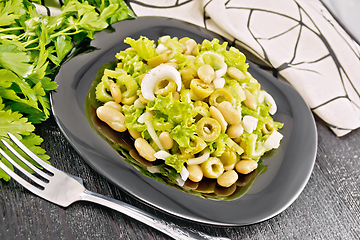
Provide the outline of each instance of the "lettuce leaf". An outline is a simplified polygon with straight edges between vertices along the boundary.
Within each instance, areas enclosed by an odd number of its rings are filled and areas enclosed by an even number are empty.
[[[135,49],[137,53],[142,59],[147,60],[156,56],[157,56],[154,45],[154,41],[153,40],[149,40],[147,37],[141,36],[140,37],[138,40],[131,39],[133,38],[128,37],[123,41],[128,44],[133,48]]]
[[[174,124],[173,123],[168,121],[168,116],[160,112],[156,112],[154,116],[151,118],[151,122],[153,126],[156,131],[170,131],[174,128]]]
[[[190,145],[192,137],[197,133],[197,130],[196,125],[190,125],[192,126],[184,125],[177,125],[170,133],[170,135],[173,139],[179,146],[188,150],[191,151],[195,148]]]
[[[164,165],[160,166],[160,174],[169,179],[171,183],[176,184],[177,184],[176,179],[177,179],[179,175],[176,170],[172,167],[171,166],[167,166],[165,163]]]
[[[246,56],[236,48],[232,47],[230,47],[229,51],[224,51],[223,54],[225,58],[225,62],[228,66],[229,67],[234,67],[240,70],[245,74],[246,73],[249,66],[247,62],[246,64]]]
[[[177,37],[173,37],[175,38],[168,38],[164,44],[167,48],[171,49],[171,52],[169,56],[170,59],[174,57],[175,55],[179,55],[182,54],[183,51],[181,43],[179,42]]]
[[[162,114],[167,116],[168,121],[174,124],[174,125],[181,124],[187,125],[193,123],[194,121],[193,117],[195,114],[193,108],[190,103],[180,102],[182,101],[177,100],[173,100],[172,96],[173,95],[169,94],[165,97],[159,95],[152,101],[148,103],[148,105],[147,109],[150,111],[160,112]]]
[[[241,86],[239,82],[233,79],[227,78],[226,81],[226,83],[224,87],[225,89],[229,90],[235,101],[234,100],[234,105],[236,109],[240,110],[241,108],[241,102],[243,102],[246,98],[245,93]]]
[[[209,147],[211,155],[215,157],[220,157],[224,152],[226,148],[226,139],[229,138],[226,134],[222,132],[214,141],[210,142],[207,143]]]
[[[183,167],[185,162],[187,161],[186,159],[182,159],[177,155],[172,155],[166,158],[165,159],[165,164],[172,167],[176,170],[177,173],[180,173]]]
[[[220,44],[218,39],[214,38],[212,41],[206,40],[203,41],[201,45],[200,51],[204,52],[205,51],[210,51],[217,52],[221,54],[222,54],[227,51],[227,42],[225,42],[222,44]]]
[[[123,112],[125,117],[126,117],[125,125],[128,129],[133,130],[140,132],[143,132],[145,129],[146,131],[146,125],[137,121],[139,117],[143,114],[144,110],[140,108],[137,108],[133,105],[123,105],[123,107],[122,112]]]
[[[142,60],[139,55],[137,55],[135,51],[122,51],[118,53],[117,53],[115,57],[119,60],[120,60],[123,66],[122,67],[126,72],[134,78],[135,78],[145,73],[149,70],[149,68]]]

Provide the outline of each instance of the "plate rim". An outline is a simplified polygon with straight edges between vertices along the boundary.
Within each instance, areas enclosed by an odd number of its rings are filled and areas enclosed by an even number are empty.
[[[277,215],[283,211],[291,205],[299,196],[305,187],[308,182],[313,170],[316,158],[317,146],[318,139],[315,120],[310,109],[306,106],[312,120],[312,126],[314,130],[315,145],[314,148],[311,167],[311,170],[307,172],[303,179],[303,184],[298,188],[297,193],[293,195],[291,199],[286,202],[288,203],[281,207],[276,211],[266,217],[257,220],[253,222],[245,223],[227,223],[212,221],[202,221],[184,216],[179,216],[165,209],[160,208],[133,194],[129,192],[108,177],[107,178],[106,174],[99,170],[92,162],[87,160],[82,153],[82,150],[78,148],[71,137],[67,133],[65,127],[59,118],[57,114],[56,110],[54,106],[54,96],[57,94],[56,91],[51,93],[50,101],[52,112],[56,122],[64,136],[65,136],[72,146],[80,155],[84,160],[86,164],[90,165],[92,169],[99,173],[106,179],[110,181],[122,190],[138,201],[164,213],[179,218],[183,220],[192,221],[201,224],[220,226],[243,226],[261,222],[269,219]],[[193,26],[193,27],[202,29],[205,31],[210,31],[206,29],[181,20],[165,17],[147,16],[145,17],[138,17],[134,20],[125,20],[128,21],[135,21],[138,19],[160,19],[181,22]],[[285,87],[285,86],[295,91],[290,85],[282,82],[276,82],[272,81],[271,83],[275,85],[278,89],[280,86]],[[124,21],[115,24],[120,26]],[[249,63],[252,68],[256,64]],[[221,38],[226,41],[228,40],[224,37]],[[217,36],[219,34],[213,33]],[[300,97],[303,100],[300,95],[296,92]],[[54,78],[56,79],[59,74]]]

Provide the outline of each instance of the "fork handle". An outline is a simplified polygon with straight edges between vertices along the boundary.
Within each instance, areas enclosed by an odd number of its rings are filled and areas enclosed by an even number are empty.
[[[224,240],[229,238],[213,237],[200,232],[183,228],[173,223],[167,222],[149,213],[142,210],[131,205],[117,200],[91,191],[85,190],[81,196],[81,200],[96,203],[115,210],[135,219],[147,225],[156,229],[175,239],[184,240],[188,240],[192,239],[195,240],[199,239],[216,240]]]
[[[184,240],[188,240],[192,239],[195,240],[199,239],[216,240],[224,240],[229,238],[222,238],[210,236],[203,233],[190,230],[182,228],[173,223],[167,222],[140,209],[126,203],[117,200],[91,191],[85,190],[81,196],[81,200],[87,201],[99,204],[117,211],[122,213],[158,230],[175,239]]]

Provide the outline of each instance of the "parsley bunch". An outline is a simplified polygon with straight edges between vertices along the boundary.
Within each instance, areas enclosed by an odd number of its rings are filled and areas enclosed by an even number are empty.
[[[6,132],[11,132],[36,154],[46,161],[50,158],[40,146],[43,140],[33,132],[35,128],[33,124],[37,124],[49,118],[50,114],[49,92],[56,89],[58,85],[52,80],[63,63],[70,58],[75,55],[89,50],[90,43],[95,33],[111,27],[111,24],[126,19],[135,17],[123,0],[95,0],[91,1],[73,0],[65,0],[59,15],[55,16],[49,16],[41,15],[36,12],[35,5],[26,0],[0,0],[0,138],[9,142]],[[9,180],[9,176],[0,169],[0,179]],[[13,167],[2,157],[0,160],[10,167]],[[7,151],[10,156],[14,157]],[[1,144],[1,148],[5,149]]]

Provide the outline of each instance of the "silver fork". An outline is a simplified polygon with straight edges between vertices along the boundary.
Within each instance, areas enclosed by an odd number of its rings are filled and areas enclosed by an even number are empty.
[[[224,240],[229,238],[215,237],[196,231],[183,228],[170,222],[165,221],[131,205],[125,203],[87,190],[84,186],[81,178],[68,174],[55,168],[42,160],[21,143],[14,135],[8,133],[11,140],[24,152],[46,170],[43,171],[36,167],[24,158],[13,148],[7,142],[2,139],[2,143],[18,158],[34,171],[37,174],[31,174],[23,168],[12,159],[0,148],[0,154],[8,160],[15,167],[40,187],[36,186],[18,175],[7,167],[5,164],[0,161],[0,168],[2,169],[15,180],[30,191],[39,196],[53,203],[63,207],[67,207],[71,204],[77,201],[87,201],[99,204],[111,208],[150,226],[162,232],[175,239],[203,239]],[[45,172],[47,171],[51,174]]]

